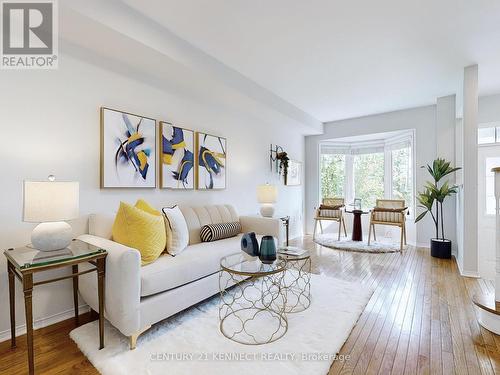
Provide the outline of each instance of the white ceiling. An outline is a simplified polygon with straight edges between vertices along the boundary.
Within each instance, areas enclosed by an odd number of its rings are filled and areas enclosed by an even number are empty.
[[[478,63],[480,71],[480,94],[485,95],[500,92],[500,1],[496,0],[364,0],[271,0],[124,0],[127,4],[156,21],[183,39],[307,113],[324,122],[434,103],[436,97],[460,92],[464,66]]]

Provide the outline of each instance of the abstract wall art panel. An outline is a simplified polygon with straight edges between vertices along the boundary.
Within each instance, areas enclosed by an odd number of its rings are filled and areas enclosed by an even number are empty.
[[[156,148],[157,142],[156,133],[156,120],[104,107],[101,110],[101,188],[156,188]]]
[[[160,180],[162,188],[176,189],[185,190],[194,188],[194,131],[175,126],[167,122],[160,122],[161,135],[160,146]]]
[[[203,133],[197,132],[196,135],[196,148],[197,152],[196,157],[197,162],[196,169],[197,173],[196,174],[197,188],[201,190],[205,190],[226,189],[226,181],[227,167],[226,169],[227,156],[226,139],[224,138]]]

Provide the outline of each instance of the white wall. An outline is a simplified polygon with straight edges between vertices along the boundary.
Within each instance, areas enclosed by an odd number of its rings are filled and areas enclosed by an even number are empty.
[[[486,96],[479,98],[478,109],[478,124],[484,123],[495,122],[500,121],[500,94],[496,95]]]
[[[456,164],[455,160],[456,114],[456,95],[449,95],[449,96],[437,98],[436,109],[436,155],[449,161],[455,166]],[[452,241],[452,252],[456,257],[457,251],[456,218],[456,197],[451,197],[445,201],[443,205],[444,221],[444,227],[445,237]],[[455,173],[446,177],[450,185],[455,185]]]
[[[328,123],[324,125],[324,134],[316,136],[307,136],[305,148],[306,156],[306,205],[305,217],[307,233],[312,233],[314,208],[319,202],[319,185],[318,146],[320,141],[335,138],[377,133],[410,129],[416,129],[415,143],[416,153],[416,184],[417,190],[422,189],[424,183],[427,179],[427,172],[417,167],[432,162],[436,155],[436,106],[429,106],[345,120]],[[427,218],[417,224],[416,243],[428,246],[429,238],[434,237],[434,230],[431,218]]]
[[[269,143],[278,143],[296,160],[303,161],[304,137],[288,123],[267,123],[239,110],[233,110],[226,105],[215,106],[216,97],[204,102],[198,93],[183,91],[181,95],[175,88],[151,86],[63,54],[57,71],[1,71],[0,120],[3,141],[0,150],[0,158],[3,162],[1,182],[2,192],[0,200],[0,250],[29,243],[29,236],[34,225],[22,222],[22,179],[44,179],[51,173],[63,180],[75,180],[80,182],[80,210],[82,216],[91,212],[116,210],[120,200],[133,202],[140,196],[158,207],[179,203],[198,205],[217,203],[232,203],[242,215],[259,212],[255,196],[256,185],[266,182],[279,183],[269,172]],[[178,192],[156,189],[99,190],[99,107],[103,105],[158,119],[168,120],[182,126],[227,137],[228,144],[227,190],[214,192],[200,191]],[[40,324],[52,322],[70,316],[72,307],[71,281],[65,281],[34,288],[34,317]],[[292,236],[302,234],[303,186],[285,187],[280,184],[278,210],[292,215]],[[6,265],[4,257],[0,255],[0,301],[8,301]],[[1,303],[0,308],[0,339],[6,336],[9,325],[8,303]],[[18,325],[24,324],[24,310],[20,286],[17,282],[16,294]]]
[[[478,221],[478,201],[477,197],[478,173],[477,130],[478,122],[478,65],[469,66],[464,69],[463,100],[463,119],[462,123],[463,145],[463,224],[460,223],[456,230],[463,231],[463,249],[458,250],[463,254],[458,258],[463,262],[458,264],[462,274],[470,276],[478,276],[478,233],[477,229]]]

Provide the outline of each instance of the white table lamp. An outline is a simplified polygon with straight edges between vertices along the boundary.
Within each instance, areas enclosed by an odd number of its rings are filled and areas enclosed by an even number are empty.
[[[277,200],[277,188],[273,185],[266,184],[264,185],[259,185],[257,188],[257,200],[261,205],[260,212],[263,217],[272,217],[274,213],[274,204]]]
[[[31,240],[33,247],[41,251],[51,251],[66,248],[70,243],[72,239],[72,227],[64,221],[77,218],[79,214],[79,182],[57,182],[53,176],[49,176],[49,181],[24,181],[24,199],[23,222],[30,222],[41,223],[36,226],[31,235]]]

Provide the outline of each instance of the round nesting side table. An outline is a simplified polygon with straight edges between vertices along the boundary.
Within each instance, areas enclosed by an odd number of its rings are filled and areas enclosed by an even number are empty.
[[[286,262],[286,275],[283,281],[283,288],[286,294],[286,300],[285,313],[294,313],[306,310],[311,305],[311,286],[310,282],[311,276],[311,259],[310,254],[308,251],[298,256],[286,254],[284,251],[279,254],[278,258]]]
[[[285,312],[286,298],[283,287],[286,263],[284,260],[278,259],[272,264],[264,264],[256,257],[250,257],[240,252],[222,258],[220,262],[221,270],[219,274],[220,303],[219,308],[220,332],[227,338],[239,343],[249,345],[258,345],[270,343],[279,339],[287,332],[288,324]]]

